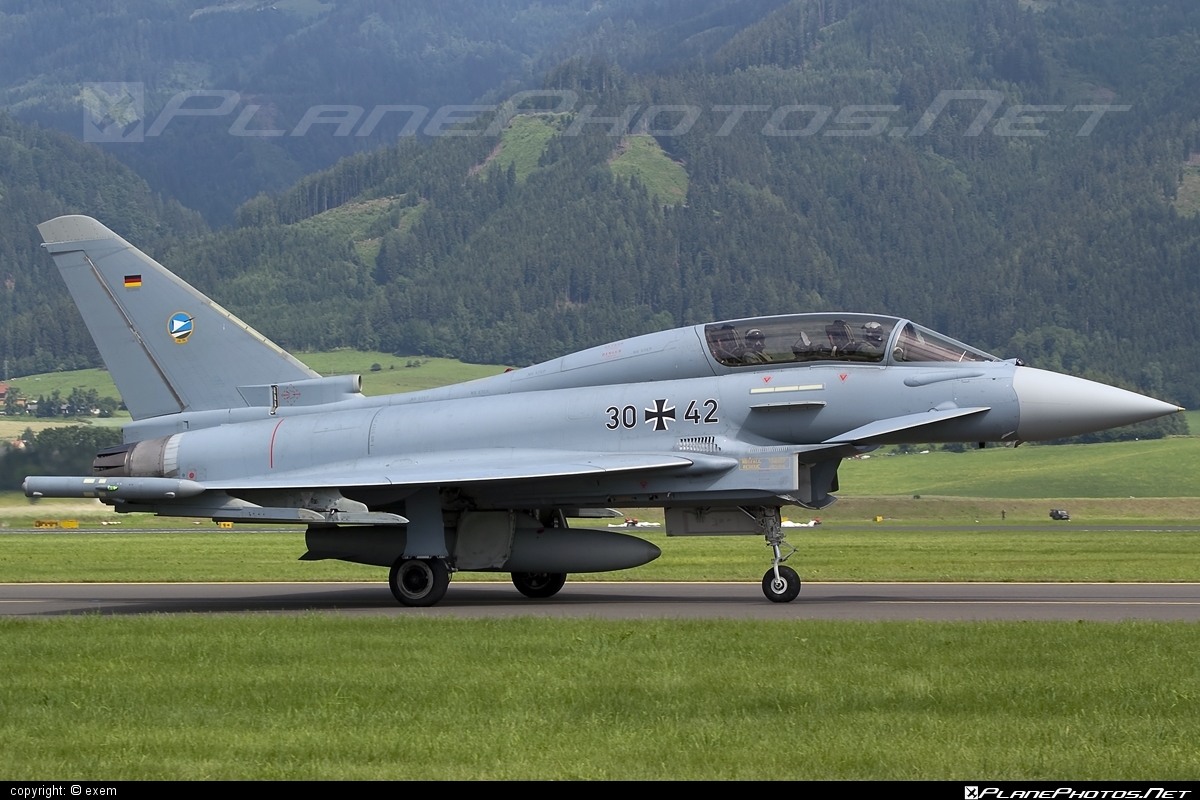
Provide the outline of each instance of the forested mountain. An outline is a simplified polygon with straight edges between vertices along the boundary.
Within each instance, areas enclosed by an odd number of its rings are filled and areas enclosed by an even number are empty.
[[[33,121],[80,136],[83,128],[81,101],[88,102],[89,84],[126,82],[143,91],[142,137],[103,146],[145,177],[152,187],[203,213],[212,225],[230,223],[236,205],[262,191],[281,191],[309,172],[329,166],[340,157],[394,140],[408,116],[388,113],[367,135],[337,135],[336,126],[318,124],[302,136],[260,135],[262,130],[294,131],[312,106],[359,106],[368,112],[380,105],[438,106],[479,102],[541,83],[542,74],[559,60],[580,51],[619,55],[642,62],[713,48],[785,0],[449,0],[233,0],[56,0],[0,0],[0,105],[22,121]],[[195,90],[237,92],[237,105],[219,116],[180,116],[151,136],[152,124],[177,92]],[[229,134],[235,122],[249,106],[260,106],[239,136]],[[186,104],[190,109],[219,108],[221,99],[195,98]]]
[[[150,253],[174,238],[195,237],[208,230],[200,215],[153,193],[142,179],[111,156],[66,134],[26,126],[0,114],[0,355],[10,376],[100,365],[97,351],[52,261],[42,250],[36,224],[62,214],[87,212],[104,219],[120,234],[144,244]]]
[[[416,140],[357,154],[282,191],[257,196],[237,209],[237,226],[195,239],[150,242],[163,262],[280,343],[294,349],[349,346],[522,364],[650,330],[712,319],[841,308],[904,315],[1007,357],[1112,380],[1191,406],[1199,402],[1200,218],[1190,204],[1200,173],[1200,5],[1182,0],[1114,3],[1098,0],[794,0],[786,3],[626,3],[627,15],[578,30],[542,52],[561,59],[539,79],[545,88],[575,93],[576,103],[559,114],[527,107],[496,136],[485,133],[495,118],[484,114],[472,127],[479,135]],[[651,104],[698,109],[690,129],[671,132],[688,109],[665,112],[646,136],[636,121]],[[618,135],[587,118],[621,118],[631,107],[630,126]],[[934,115],[930,105],[946,92],[975,92],[974,100],[953,100]],[[686,5],[695,11],[674,21],[668,11]],[[731,106],[746,106],[731,126]]]

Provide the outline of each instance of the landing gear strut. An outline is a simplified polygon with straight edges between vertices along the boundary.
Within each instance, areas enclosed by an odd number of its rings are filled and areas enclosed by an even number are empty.
[[[449,572],[443,559],[408,559],[400,558],[392,568],[389,577],[389,586],[395,598],[403,605],[411,607],[429,607],[439,602],[446,593],[450,579]]]
[[[774,557],[772,566],[763,577],[762,586],[764,594],[770,601],[780,603],[792,602],[798,595],[801,588],[801,582],[797,573],[789,567],[782,565],[797,550],[785,541],[778,508],[759,508],[755,514],[756,520],[767,542],[772,548]],[[787,548],[787,555],[781,555],[781,548]]]
[[[511,574],[513,585],[524,595],[531,598],[548,598],[558,593],[564,585],[567,577],[567,573],[529,573],[515,572]]]

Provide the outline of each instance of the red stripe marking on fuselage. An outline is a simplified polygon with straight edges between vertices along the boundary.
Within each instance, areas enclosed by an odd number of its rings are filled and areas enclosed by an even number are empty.
[[[276,434],[284,419],[280,419],[273,430],[270,441],[269,452],[269,468],[273,469],[273,448]]]

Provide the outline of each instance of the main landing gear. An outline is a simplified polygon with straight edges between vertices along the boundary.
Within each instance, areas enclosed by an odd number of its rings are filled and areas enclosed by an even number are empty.
[[[786,603],[795,600],[801,590],[801,582],[795,570],[782,564],[797,550],[785,541],[778,508],[760,508],[756,514],[758,524],[767,542],[772,548],[774,557],[772,567],[765,574],[762,581],[762,590],[769,601],[780,603]],[[787,548],[789,552],[785,555],[781,555],[781,548]]]
[[[513,585],[524,595],[531,598],[549,598],[558,593],[563,587],[567,577],[567,573],[537,573],[515,572],[511,574]]]
[[[403,605],[411,607],[429,607],[439,602],[446,593],[450,579],[450,574],[443,560],[436,558],[414,558],[408,559],[400,558],[392,567],[389,577],[389,586],[395,598]]]

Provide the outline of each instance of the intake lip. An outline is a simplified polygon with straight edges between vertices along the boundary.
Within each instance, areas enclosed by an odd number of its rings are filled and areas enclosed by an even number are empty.
[[[1136,393],[1076,377],[1028,367],[1018,367],[1014,372],[1013,387],[1019,402],[1020,414],[1017,432],[1019,439],[1027,441],[1051,440],[1118,427],[1163,416],[1180,411],[1181,407]]]

